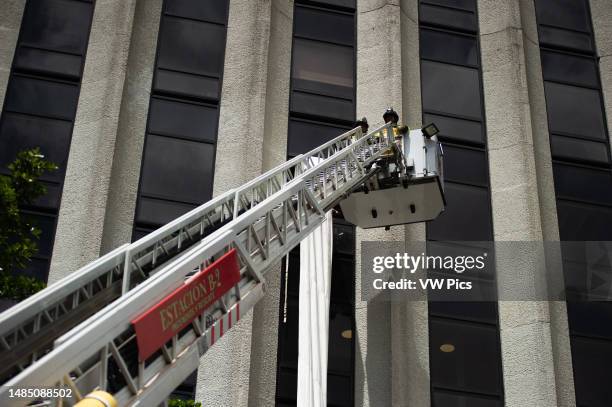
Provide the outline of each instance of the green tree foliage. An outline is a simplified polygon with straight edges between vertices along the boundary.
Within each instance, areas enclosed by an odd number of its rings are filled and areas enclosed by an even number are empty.
[[[11,175],[0,175],[0,297],[21,301],[44,287],[44,282],[30,277],[13,275],[14,271],[26,267],[31,258],[37,251],[37,241],[40,236],[41,232],[31,219],[21,213],[20,207],[30,205],[38,198],[46,194],[46,187],[38,180],[43,173],[56,170],[57,166],[49,161],[45,160],[39,148],[19,152],[15,161],[8,166]]]
[[[168,402],[168,407],[202,407],[202,405],[200,402],[196,402],[193,400],[173,399],[169,399]]]

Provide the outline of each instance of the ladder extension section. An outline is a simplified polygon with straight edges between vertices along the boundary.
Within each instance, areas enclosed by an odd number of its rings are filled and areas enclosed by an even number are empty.
[[[73,388],[73,400],[66,400],[69,405],[95,389],[111,392],[121,405],[157,405],[198,366],[200,358],[228,328],[250,310],[265,293],[264,274],[324,220],[326,212],[372,175],[370,166],[385,153],[396,148],[389,124],[362,137],[361,128],[356,128],[304,155],[298,156],[240,187],[216,198],[130,245],[122,246],[0,315],[0,341],[7,355],[20,349],[18,366],[13,366],[19,373],[3,384],[16,387],[67,386]],[[139,361],[135,335],[131,321],[182,285],[194,270],[201,270],[232,249],[237,250],[241,276],[239,283],[145,361]],[[0,387],[0,405],[25,405],[34,399],[10,399],[6,386]]]

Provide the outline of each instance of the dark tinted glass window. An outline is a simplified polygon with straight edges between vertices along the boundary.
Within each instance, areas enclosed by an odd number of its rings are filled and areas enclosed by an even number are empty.
[[[432,406],[435,407],[501,407],[504,405],[501,401],[491,398],[464,395],[448,392],[448,393],[434,390],[432,396]]]
[[[349,284],[347,283],[353,281],[354,271],[355,265],[353,259],[350,257],[335,256],[338,257],[332,260],[332,270],[331,289],[334,294],[334,302],[340,302],[349,304],[353,302],[353,284]]]
[[[429,323],[431,339],[430,344],[430,356],[432,385],[441,387],[487,394],[499,394],[501,390],[500,378],[501,374],[499,361],[500,357],[497,334],[495,327],[443,320],[432,318]],[[452,345],[455,349],[451,352],[445,352],[441,350],[441,345]]]
[[[61,120],[45,119],[38,117],[6,113],[0,125],[0,139],[5,147],[0,150],[0,168],[6,168],[16,157],[18,152],[30,148],[39,147],[45,157],[59,166],[59,170],[43,175],[42,179],[52,180],[61,182],[65,170],[70,142],[72,123]]]
[[[338,374],[350,375],[352,367],[352,348],[351,344],[352,330],[352,314],[349,308],[346,312],[340,307],[332,305],[330,309],[329,338],[328,351],[328,367],[329,371]]]
[[[581,31],[590,31],[590,25],[586,0],[536,0],[536,7],[538,23],[556,26]]]
[[[469,117],[477,119],[481,117],[481,110],[479,76],[478,70],[433,62],[427,61],[422,61],[421,66],[421,73],[423,102],[423,109]]]
[[[300,92],[296,90],[293,93],[290,104],[290,108],[293,112],[311,116],[316,116],[320,117],[324,120],[339,121],[350,122],[352,117],[354,117],[354,105],[352,100],[340,99],[323,95],[304,92]]]
[[[434,26],[444,26],[460,30],[475,32],[477,29],[478,24],[477,19],[474,13],[456,9],[454,10],[446,7],[442,7],[421,3],[419,15],[420,21]]]
[[[586,58],[565,54],[553,52],[541,51],[542,68],[545,80],[568,82],[580,85],[595,87],[599,85],[597,68],[594,60],[590,58]]]
[[[38,250],[35,256],[40,256],[49,258],[51,255],[53,244],[53,238],[55,227],[55,217],[39,213],[35,214],[27,214],[26,217],[31,224],[39,228],[42,233],[38,242]]]
[[[420,41],[421,57],[443,62],[448,62],[463,65],[478,65],[477,48],[477,43],[474,37],[446,33],[432,30],[422,29],[420,32]]]
[[[597,407],[604,407],[612,405],[612,387],[609,380],[611,368],[610,363],[612,360],[612,342],[608,341],[601,341],[584,338],[573,337],[571,341],[572,345],[572,358],[574,373],[574,378],[576,397],[581,405]]]
[[[333,247],[336,252],[353,256],[354,252],[354,246],[355,232],[353,227],[349,225],[336,224],[334,228],[334,234]]]
[[[162,93],[183,96],[193,97],[210,100],[211,99],[218,99],[220,95],[220,79],[187,73],[158,69],[154,81],[154,89]]]
[[[194,208],[198,205],[194,204],[189,204],[177,202],[174,202],[162,199],[152,198],[141,196],[139,200],[138,205],[136,221],[144,224],[156,226],[163,225],[175,219]]]
[[[347,45],[352,46],[354,42],[354,19],[353,15],[348,14],[324,11],[319,9],[315,9],[302,7],[297,7],[295,11],[294,22],[295,20],[294,31],[296,36],[303,37],[330,42],[335,42]]]
[[[582,51],[594,51],[593,42],[590,36],[586,34],[551,27],[539,26],[539,37],[541,45],[557,47],[563,49]]]
[[[353,48],[301,39],[296,39],[294,43],[292,76],[294,83],[294,88],[329,94],[332,96],[351,97],[352,93],[354,71],[353,58]]]
[[[297,298],[289,298],[287,305],[287,318],[286,322],[282,322],[282,329],[278,331],[283,337],[278,339],[282,340],[287,345],[280,348],[281,352],[279,356],[279,362],[281,366],[290,367],[297,369],[298,344],[298,340],[291,340],[291,338],[298,338],[298,325],[299,321],[298,316],[298,302]],[[293,275],[291,275],[289,279],[293,280]]]
[[[222,0],[205,1],[199,0],[173,0],[165,2],[165,11],[169,14],[187,18],[213,22],[221,24],[225,24],[227,19],[228,7],[228,0]]]
[[[345,396],[353,391],[351,378],[343,375],[341,376],[328,373],[328,387],[327,400],[328,406],[337,406],[346,407],[353,406],[353,401]]]
[[[75,85],[23,77],[14,76],[9,83],[7,92],[8,92],[5,109],[11,111],[59,118],[68,120],[72,120],[75,113],[79,90]]]
[[[160,43],[158,59],[158,67],[193,73],[218,77],[222,70],[225,45],[225,26],[196,21],[168,17],[164,19],[163,32],[159,39]]]
[[[590,336],[612,340],[612,324],[602,323],[602,321],[612,321],[612,302],[578,302],[576,303],[568,302],[567,306],[569,318],[573,321],[571,328],[571,333],[584,336]]]
[[[497,324],[497,308],[495,303],[491,302],[450,302],[446,301],[440,302],[431,301],[429,304],[429,314],[433,316],[453,318],[467,321],[482,322],[492,324]]]
[[[283,374],[278,376],[276,388],[277,388],[277,398],[287,399],[289,401],[286,403],[280,403],[276,406],[295,406],[296,404],[295,400],[297,392],[297,370],[286,370],[281,373]]]
[[[472,12],[476,11],[476,7],[475,0],[424,0],[420,2],[423,4],[428,4],[439,5],[448,7],[453,8],[457,8],[472,11]]]
[[[446,182],[445,187],[445,193],[447,204],[446,210],[434,221],[427,223],[427,233],[428,239],[435,240],[460,241],[485,241],[492,240],[492,232],[490,220],[490,200],[488,190],[483,188]]]
[[[561,240],[567,241],[600,240],[604,241],[612,239],[612,208],[567,201],[558,198],[557,205],[557,211],[559,226]]]
[[[196,104],[153,98],[151,98],[150,113],[151,117],[149,125],[150,132],[158,134],[191,138],[202,141],[215,142],[216,138],[217,116],[217,111],[216,107],[210,107]]]
[[[78,56],[30,48],[22,46],[15,51],[14,68],[23,71],[29,71],[37,73],[49,74],[63,77],[78,78],[81,70],[82,57]]]
[[[487,186],[488,182],[488,175],[486,155],[484,151],[469,149],[445,144],[443,145],[444,155],[444,162],[446,179],[450,181],[454,181]]]
[[[36,278],[44,282],[47,278],[50,261],[47,259],[38,258],[34,257],[28,263],[24,269],[20,270],[19,274],[22,275]]]
[[[313,0],[311,1],[315,3],[319,3],[322,5],[336,6],[338,7],[355,8],[355,0]]]
[[[558,197],[569,198],[596,202],[612,206],[612,173],[608,170],[597,170],[566,165],[558,164],[554,164],[553,168],[556,192]]]
[[[440,130],[439,137],[442,138],[446,138],[462,142],[467,142],[471,144],[484,144],[484,133],[482,124],[477,121],[472,121],[426,113],[424,115],[424,123],[426,124],[434,122]]]
[[[288,152],[288,156],[295,156],[299,154],[305,153],[322,144],[337,137],[350,128],[323,124],[293,119],[289,123]]]
[[[555,135],[554,134],[550,136],[551,138],[551,146],[553,157],[573,161],[583,161],[593,163],[607,164],[609,162],[608,149],[605,143],[578,139],[574,138]]]
[[[551,132],[565,133],[586,136],[587,137],[603,139],[606,137],[604,127],[604,120],[602,112],[601,97],[599,92],[595,90],[582,88],[554,83],[546,82],[545,87],[549,124],[549,128]]]
[[[32,206],[38,208],[42,210],[46,210],[54,212],[59,206],[62,189],[61,181],[57,182],[41,181],[45,186],[47,191],[46,194],[40,197],[34,201]],[[48,176],[47,178],[53,178]]]
[[[37,0],[35,1],[28,1],[21,29],[21,43],[47,49],[79,54],[83,54],[87,45],[92,5],[85,2],[65,0],[54,1],[50,0]]]
[[[211,183],[204,180],[211,180],[214,169],[214,145],[158,136],[149,134],[147,138],[147,143],[143,160],[141,190],[143,194],[179,201],[193,203],[201,203],[211,198]]]

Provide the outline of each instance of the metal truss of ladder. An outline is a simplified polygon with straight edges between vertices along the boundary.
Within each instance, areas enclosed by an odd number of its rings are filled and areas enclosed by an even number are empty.
[[[117,301],[100,301],[101,307],[84,323],[69,331],[78,321],[53,338],[55,348],[36,361],[36,354],[22,372],[4,384],[22,387],[65,384],[72,386],[80,395],[100,387],[115,394],[121,405],[133,402],[143,405],[160,401],[197,367],[198,359],[218,337],[262,297],[264,290],[263,273],[293,248],[315,227],[323,220],[325,212],[371,175],[367,168],[386,151],[394,146],[393,141],[379,134],[392,134],[383,127],[363,137],[358,127],[304,155],[296,157],[239,188],[229,192],[190,212],[133,244],[121,247],[17,306],[15,312],[0,316],[0,324],[4,346],[9,348],[20,344],[19,338],[29,339],[28,332],[42,332],[40,326],[29,331],[22,326],[47,318],[46,326],[54,326],[59,318],[91,300],[104,287],[122,288],[123,297]],[[137,363],[134,333],[129,321],[183,283],[189,273],[208,264],[231,248],[238,249],[242,276],[241,282],[219,302],[193,322],[190,329],[178,335],[145,363]],[[5,386],[0,391],[0,404],[5,405],[20,405],[23,401],[8,400]],[[68,300],[77,305],[69,309],[64,304]],[[208,235],[206,228],[213,229],[215,225],[222,225]]]

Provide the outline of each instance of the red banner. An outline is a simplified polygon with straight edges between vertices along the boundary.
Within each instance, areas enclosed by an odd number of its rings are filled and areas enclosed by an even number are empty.
[[[192,277],[182,286],[173,292],[157,304],[132,321],[136,334],[139,353],[139,360],[143,361],[154,353],[177,333],[187,326],[208,307],[240,281],[240,273],[235,249],[232,249],[205,269]]]

